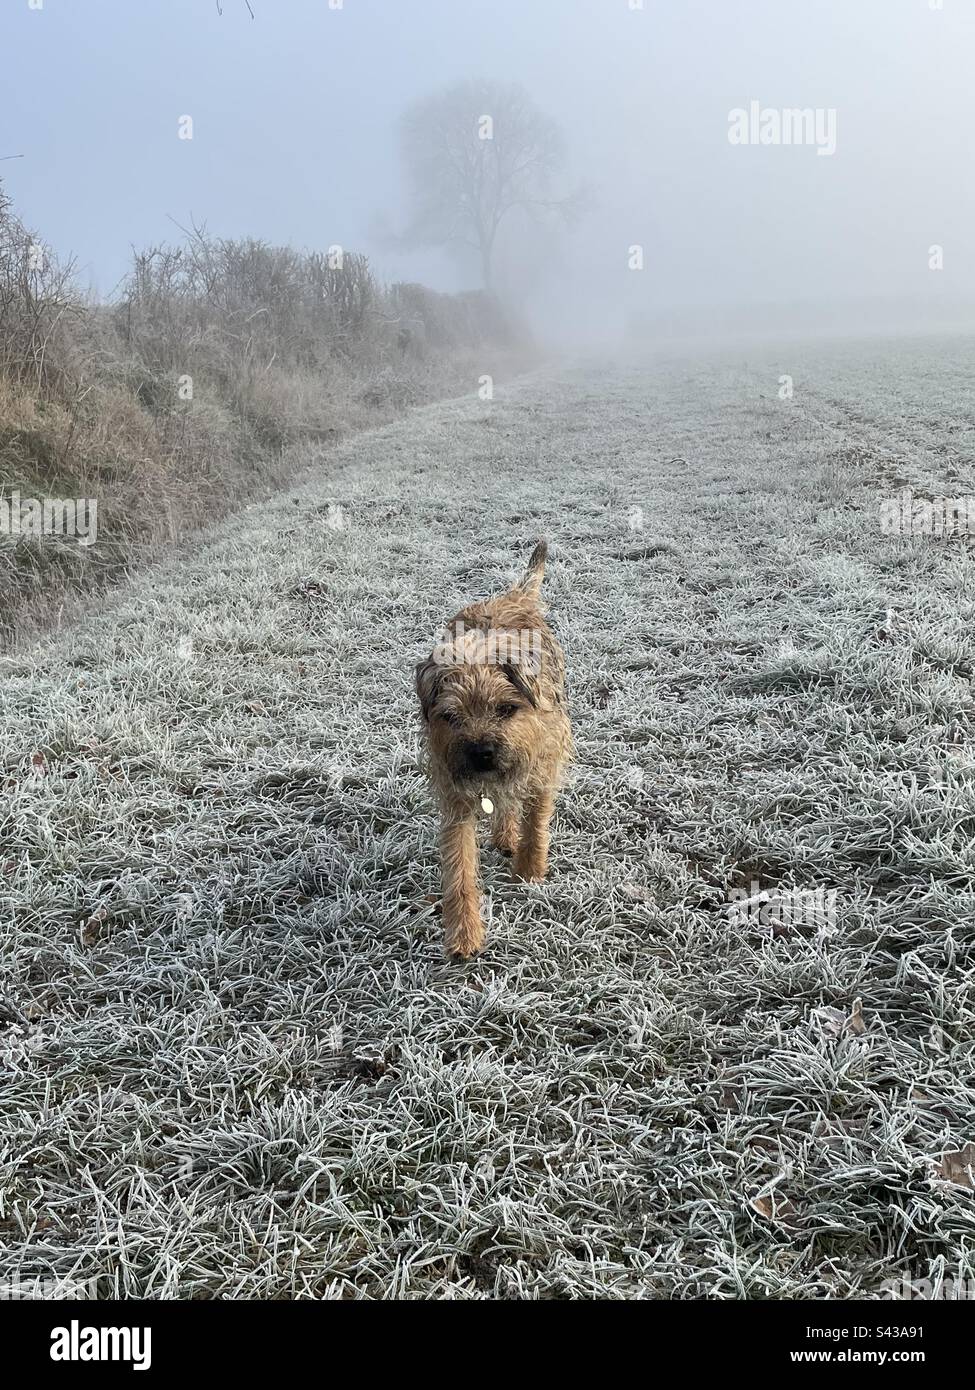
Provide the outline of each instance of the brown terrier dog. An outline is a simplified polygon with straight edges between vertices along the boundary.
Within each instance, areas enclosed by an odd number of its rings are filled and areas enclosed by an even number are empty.
[[[416,670],[416,686],[426,726],[430,773],[442,809],[443,912],[447,952],[466,959],[482,949],[485,931],[481,917],[476,822],[479,812],[491,817],[494,847],[513,858],[514,873],[519,879],[537,881],[546,877],[550,822],[561,771],[573,753],[565,690],[563,652],[545,620],[539,597],[548,546],[542,540],[533,551],[525,577],[508,592],[465,608],[447,623],[443,641]]]

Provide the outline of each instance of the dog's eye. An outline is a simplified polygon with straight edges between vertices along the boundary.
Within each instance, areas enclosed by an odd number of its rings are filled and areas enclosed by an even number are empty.
[[[458,717],[455,712],[449,710],[445,710],[440,712],[438,717],[444,722],[450,725],[455,725],[459,722]]]
[[[513,704],[503,704],[497,707],[497,714],[500,719],[509,719],[517,712],[519,707]]]

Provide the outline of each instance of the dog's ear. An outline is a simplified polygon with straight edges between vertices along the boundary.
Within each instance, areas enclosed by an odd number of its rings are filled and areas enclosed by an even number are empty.
[[[430,711],[439,693],[440,680],[444,669],[430,657],[415,667],[415,686],[425,720],[429,720]]]
[[[513,663],[504,663],[500,668],[513,686],[534,708],[538,707],[540,691],[537,679],[528,672],[523,666]]]

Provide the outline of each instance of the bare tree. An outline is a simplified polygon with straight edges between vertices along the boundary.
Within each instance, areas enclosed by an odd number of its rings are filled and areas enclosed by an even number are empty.
[[[0,184],[0,377],[34,385],[40,393],[66,381],[73,358],[66,336],[72,322],[82,314],[81,301],[73,286],[75,263],[58,264],[47,246],[31,233],[14,214]]]
[[[582,190],[559,195],[553,190],[564,160],[564,142],[557,124],[543,114],[520,86],[486,81],[468,81],[451,87],[410,107],[402,119],[402,141],[412,213],[406,239],[411,243],[471,248],[478,253],[484,287],[491,288],[493,258],[499,227],[511,211],[520,208],[533,217],[553,215],[567,221],[577,216],[583,204]]]

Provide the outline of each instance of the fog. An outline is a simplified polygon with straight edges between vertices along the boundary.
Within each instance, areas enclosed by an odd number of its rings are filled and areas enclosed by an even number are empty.
[[[0,1296],[26,1357],[147,1363],[153,1326],[160,1375],[184,1352],[174,1304],[246,1302],[246,1336],[220,1318],[192,1350],[204,1373],[304,1370],[310,1343],[282,1333],[281,1302],[641,1301],[673,1350],[724,1372],[736,1341],[776,1379],[795,1361],[937,1361],[948,1321],[925,1304],[975,1300],[975,993],[975,416],[971,390],[975,325],[975,0],[0,0],[4,116],[0,145],[0,1193]],[[28,1305],[112,1301],[111,1328],[81,1320]],[[728,1324],[744,1301],[761,1305],[756,1329]]]
[[[460,79],[481,77],[519,83],[566,134],[565,183],[589,188],[587,215],[571,230],[510,220],[499,235],[496,282],[545,334],[577,343],[614,344],[627,330],[845,330],[874,325],[910,329],[975,318],[975,213],[969,134],[975,126],[975,5],[961,0],[729,0],[487,0],[293,0],[61,0],[6,0],[0,20],[6,87],[2,147],[0,177],[19,212],[62,255],[76,254],[83,279],[105,298],[125,273],[130,247],[176,238],[192,218],[216,233],[315,248],[335,243],[368,253],[379,275],[451,289],[478,285],[478,264],[435,247],[407,248],[396,239],[406,214],[397,122],[410,103]],[[813,143],[731,143],[732,112],[754,110],[808,110],[822,120]],[[193,117],[193,140],[178,139],[178,120]]]

